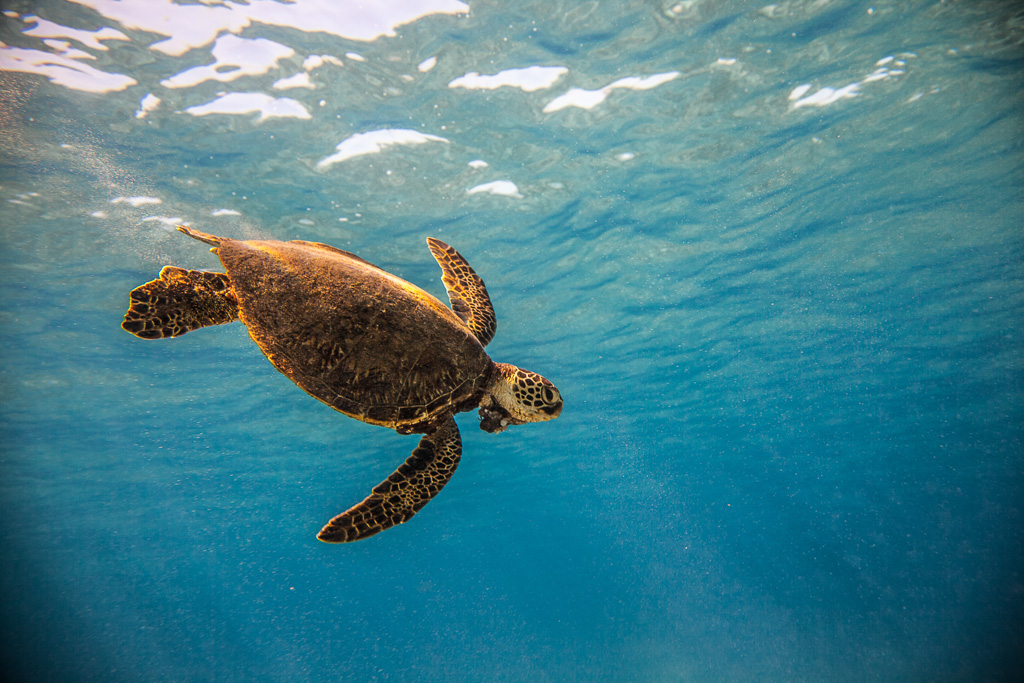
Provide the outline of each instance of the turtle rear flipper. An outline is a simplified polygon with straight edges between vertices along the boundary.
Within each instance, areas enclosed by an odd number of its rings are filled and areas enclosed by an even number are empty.
[[[447,484],[458,466],[462,449],[461,437],[455,422],[450,418],[436,432],[423,436],[414,452],[392,475],[373,489],[371,495],[345,512],[333,518],[318,534],[317,539],[330,543],[342,543],[364,539],[409,520]]]
[[[238,319],[238,302],[232,289],[230,280],[226,274],[184,269],[167,265],[161,270],[159,278],[136,288],[130,294],[131,303],[122,325],[123,329],[143,339],[156,339],[179,336],[188,332],[205,326],[228,323]]]

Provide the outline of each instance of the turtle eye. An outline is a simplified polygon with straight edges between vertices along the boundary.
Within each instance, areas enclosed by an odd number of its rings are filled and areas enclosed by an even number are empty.
[[[553,391],[549,388],[545,387],[543,391],[543,398],[546,403],[551,404],[555,402],[555,396]]]

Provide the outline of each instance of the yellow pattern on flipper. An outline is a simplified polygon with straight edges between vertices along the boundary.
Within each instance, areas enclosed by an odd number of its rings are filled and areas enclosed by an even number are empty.
[[[468,263],[454,248],[435,238],[427,238],[428,247],[443,271],[442,279],[450,299],[452,309],[468,326],[482,346],[486,346],[494,336],[496,329],[496,315],[483,282]]]
[[[317,539],[330,543],[342,543],[364,539],[409,520],[445,486],[453,475],[460,461],[462,448],[461,437],[455,421],[451,417],[434,432],[423,436],[410,456],[395,472],[373,489],[369,497],[333,519],[318,533]]]
[[[122,323],[123,329],[143,339],[156,339],[180,336],[190,331],[212,325],[229,323],[238,320],[238,302],[231,288],[230,280],[227,274],[185,269],[167,265],[161,270],[159,278],[136,288],[130,292],[130,306]]]

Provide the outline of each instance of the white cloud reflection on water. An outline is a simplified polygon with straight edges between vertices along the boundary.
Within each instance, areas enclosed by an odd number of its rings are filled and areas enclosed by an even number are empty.
[[[218,38],[212,50],[212,54],[215,60],[212,64],[194,67],[161,81],[161,85],[168,88],[178,88],[191,87],[209,80],[228,82],[247,75],[260,75],[277,68],[277,62],[296,54],[292,48],[264,38],[248,39],[226,33]]]
[[[311,113],[299,102],[290,98],[275,98],[264,93],[254,92],[223,93],[216,99],[205,104],[186,108],[184,112],[197,116],[205,116],[213,114],[247,114],[259,112],[259,121],[271,118],[287,118],[308,119],[312,118]]]
[[[467,194],[475,194],[484,193],[493,195],[506,196],[516,198],[523,198],[516,184],[507,180],[499,180],[477,185],[467,190]]]
[[[23,34],[41,38],[70,38],[91,49],[105,51],[109,49],[102,41],[107,40],[129,41],[129,37],[120,31],[106,26],[95,31],[89,31],[67,27],[34,15],[26,15],[23,20],[28,23],[35,23],[35,27],[24,29]]]
[[[309,74],[315,70],[325,65],[330,64],[340,67],[344,66],[344,62],[340,59],[331,55],[310,55],[303,60],[302,66],[303,70],[289,77],[282,78],[275,81],[272,87],[275,89],[290,89],[299,88],[316,89],[317,86],[311,81]]]
[[[109,203],[116,204],[120,204],[124,203],[136,208],[146,205],[153,204],[158,204],[163,203],[161,199],[154,197],[141,196],[127,197],[122,196],[111,199]]]
[[[383,36],[394,36],[398,27],[432,14],[468,14],[469,6],[458,0],[376,0],[372,3],[342,3],[335,0],[295,0],[286,4],[270,0],[253,0],[246,5],[225,3],[216,6],[176,4],[170,0],[69,0],[95,10],[104,16],[117,21],[127,28],[139,29],[168,37],[149,48],[171,55],[182,55],[190,49],[208,44],[223,32],[237,33],[255,23],[291,28],[310,33],[320,32],[351,40],[371,41]]]
[[[590,90],[575,88],[549,102],[543,109],[543,113],[552,113],[568,107],[575,107],[585,109],[591,109],[605,101],[610,93],[616,89],[647,90],[661,85],[678,77],[681,72],[674,71],[641,78],[633,76],[619,79],[608,85],[596,90]]]
[[[418,145],[433,141],[449,143],[447,139],[437,136],[406,129],[382,129],[354,135],[344,140],[337,145],[335,154],[326,157],[318,162],[317,168],[325,169],[337,163],[356,157],[369,154],[376,154],[382,152],[385,148],[396,145]]]
[[[292,76],[280,79],[274,82],[272,88],[282,90],[301,88],[310,89],[317,88],[310,80],[308,72],[303,71],[297,73]]]
[[[892,55],[882,58],[876,62],[874,71],[866,76],[862,80],[853,82],[839,88],[823,87],[808,95],[813,88],[811,84],[803,84],[793,89],[788,98],[791,103],[791,110],[809,106],[824,107],[844,99],[851,99],[860,95],[862,86],[868,83],[887,80],[900,76],[905,73],[906,60],[917,56],[912,53],[901,53],[898,58]],[[890,68],[890,64],[896,68]]]
[[[136,84],[136,80],[126,75],[106,72],[87,64],[83,64],[74,57],[34,49],[15,47],[0,43],[0,69],[5,70],[44,75],[53,83],[76,90],[99,93],[119,91]]]
[[[477,72],[470,72],[461,77],[454,79],[448,84],[448,88],[457,88],[491,90],[503,87],[515,87],[527,92],[531,92],[552,87],[561,76],[568,72],[567,68],[559,66],[532,66],[530,67],[505,70],[493,75],[482,75]]]
[[[150,112],[156,110],[162,100],[151,93],[147,93],[147,95],[140,100],[139,107],[135,114],[136,118],[143,118]]]

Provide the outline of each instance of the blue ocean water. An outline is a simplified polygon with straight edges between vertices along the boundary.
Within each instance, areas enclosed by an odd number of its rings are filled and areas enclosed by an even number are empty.
[[[5,2],[0,35],[1,372],[0,516],[2,663],[6,681],[1014,681],[1024,666],[1022,511],[1024,480],[1024,14],[1016,2],[786,0],[778,3],[636,0],[573,2],[420,0],[173,3],[169,0]],[[460,250],[486,282],[500,319],[490,355],[545,374],[566,399],[560,419],[486,435],[463,413],[464,458],[450,485],[409,523],[353,545],[322,545],[315,533],[403,462],[416,440],[346,418],[306,395],[271,367],[239,324],[200,330],[174,340],[144,342],[119,329],[130,291],[168,264],[219,270],[216,258],[171,227],[180,222],[229,237],[319,240],[352,251],[447,300],[424,237],[435,235]]]

